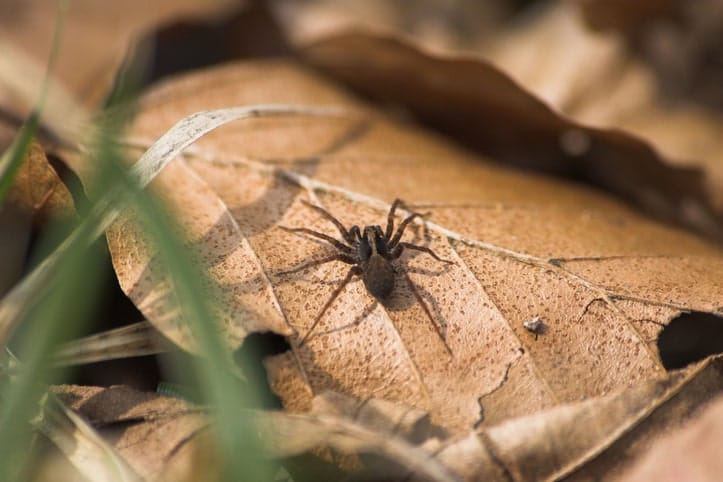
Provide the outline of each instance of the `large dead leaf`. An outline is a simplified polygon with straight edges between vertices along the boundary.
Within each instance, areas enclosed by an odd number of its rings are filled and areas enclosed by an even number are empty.
[[[309,61],[339,81],[372,98],[403,106],[425,123],[472,148],[509,164],[582,181],[611,192],[662,218],[673,220],[716,238],[723,239],[723,216],[717,187],[720,183],[718,152],[720,119],[681,109],[663,109],[652,90],[650,74],[624,55],[620,45],[609,40],[583,37],[582,27],[576,24],[568,4],[560,4],[563,11],[538,27],[510,33],[510,42],[499,41],[499,52],[489,48],[488,60],[467,55],[440,55],[425,51],[397,37],[348,32],[320,40],[302,50]],[[579,67],[593,58],[602,57],[593,63],[604,72]],[[556,63],[543,63],[548,51],[559,52]],[[530,55],[528,45],[538,46],[539,52]],[[611,86],[607,76],[623,79]],[[569,54],[562,46],[579,46]],[[601,63],[614,72],[606,73]],[[500,71],[491,61],[503,67]]]
[[[585,189],[493,167],[429,134],[366,112],[343,93],[296,66],[277,62],[262,62],[215,69],[167,82],[147,96],[135,126],[136,143],[150,143],[178,119],[197,110],[263,102],[342,106],[357,113],[346,120],[318,118],[258,119],[225,126],[206,137],[162,173],[152,186],[167,198],[191,242],[189,249],[199,250],[222,294],[218,309],[224,313],[231,346],[237,346],[245,332],[270,329],[290,336],[293,351],[267,363],[273,385],[291,411],[308,410],[313,395],[329,388],[364,399],[375,397],[399,401],[431,412],[433,422],[455,434],[563,403],[601,395],[664,375],[654,340],[664,324],[683,310],[716,311],[723,305],[723,256],[719,249],[690,235],[650,222],[614,201]],[[333,262],[292,276],[273,274],[328,253],[329,249],[277,226],[306,226],[335,236],[334,227],[299,201],[309,198],[324,205],[345,224],[382,224],[391,199],[401,197],[418,210],[431,212],[427,240],[412,229],[407,235],[457,264],[447,268],[424,254],[406,253],[396,265],[410,274],[444,336],[442,340],[401,277],[386,307],[375,303],[359,282],[349,284],[304,346],[298,343],[348,268]],[[120,284],[153,324],[182,346],[191,345],[172,305],[158,302],[164,278],[130,216],[107,232]],[[549,329],[538,337],[524,329],[524,323],[539,315]]]

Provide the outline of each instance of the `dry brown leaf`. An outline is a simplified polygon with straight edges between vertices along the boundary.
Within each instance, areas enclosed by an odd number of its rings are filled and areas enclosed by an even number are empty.
[[[291,411],[308,411],[314,394],[330,389],[364,399],[377,398],[398,401],[430,412],[432,421],[452,433],[465,433],[479,423],[486,425],[564,403],[605,394],[664,375],[654,340],[664,325],[683,310],[716,311],[723,305],[723,255],[719,249],[685,233],[650,222],[608,198],[577,187],[492,167],[431,135],[368,113],[364,121],[316,118],[258,119],[231,124],[211,133],[161,174],[152,186],[166,198],[202,259],[214,261],[209,273],[223,292],[218,309],[236,316],[229,323],[231,346],[237,346],[244,332],[270,329],[290,336],[293,351],[267,362],[274,388]],[[334,227],[299,201],[309,197],[321,203],[347,225],[383,223],[389,202],[398,195],[420,211],[431,211],[427,242],[412,228],[406,236],[424,243],[457,265],[448,268],[426,256],[407,253],[398,264],[416,283],[446,339],[442,340],[401,278],[387,307],[375,304],[360,282],[350,284],[303,347],[297,345],[348,268],[335,262],[293,275],[281,276],[273,274],[329,252],[317,243],[282,230],[277,226],[305,226],[335,235]],[[136,141],[150,143],[180,118],[196,110],[263,102],[340,106],[363,113],[354,101],[304,70],[282,62],[263,62],[223,67],[169,81],[147,96],[135,127]],[[153,255],[128,216],[107,233],[120,284],[153,324],[182,346],[191,343],[175,324],[174,306],[151,303],[158,298],[152,289],[163,276],[154,277]],[[539,316],[550,329],[538,338],[524,328],[524,321]]]
[[[514,419],[456,439],[447,441],[435,451],[436,457],[466,480],[609,480],[621,474],[627,464],[646,451],[661,434],[669,433],[719,393],[722,386],[722,360],[718,358],[703,362],[685,371],[671,374],[668,378],[646,383],[608,396],[559,406],[539,413]],[[676,480],[690,480],[680,476]],[[650,480],[645,477],[634,480]]]
[[[58,348],[54,356],[54,363],[61,365],[78,365],[116,359],[143,356],[166,352],[169,344],[149,323],[144,321],[105,331],[70,341]]]
[[[427,434],[423,448],[414,448],[394,438],[401,433],[413,438],[416,429],[409,431],[402,427],[415,427],[425,417],[417,410],[374,399],[362,403],[334,393],[326,393],[314,399],[315,414],[303,415],[243,411],[257,424],[265,446],[276,457],[293,456],[322,445],[346,452],[374,452],[409,468],[421,469],[412,480],[425,476],[435,480],[453,480],[453,476],[440,466],[440,462],[465,480],[539,480],[543,479],[598,480],[619,475],[628,462],[647,450],[660,434],[670,432],[708,403],[723,386],[722,359],[705,361],[683,372],[607,396],[560,406],[440,442]],[[192,480],[201,466],[207,480],[213,478],[208,470],[214,457],[203,410],[182,401],[119,386],[111,388],[64,386],[55,388],[56,393],[95,425],[136,470],[151,480]],[[380,460],[374,459],[372,465],[379,477]],[[656,466],[647,462],[647,471]],[[387,425],[378,425],[383,419]]]
[[[71,462],[73,467],[63,467],[52,459],[49,464],[44,456],[41,474],[35,476],[37,480],[68,480],[90,480],[100,482],[142,482],[139,477],[122,458],[114,451],[86,421],[64,405],[53,393],[47,393],[42,403],[43,409],[41,415],[33,420],[33,425],[53,442],[66,459],[66,463]],[[52,478],[42,473],[53,468],[57,471]]]
[[[700,187],[710,199],[722,220],[723,198],[720,188],[723,184],[723,158],[721,144],[723,129],[723,117],[715,110],[672,98],[664,88],[666,83],[656,78],[655,71],[636,57],[625,42],[625,37],[615,32],[594,32],[587,28],[579,10],[573,3],[557,2],[516,29],[498,37],[494,43],[482,51],[483,55],[558,112],[584,125],[610,129],[620,129],[644,140],[663,156],[666,163],[676,166],[703,169],[706,174]],[[698,11],[698,17],[708,15],[719,18],[723,15],[723,3],[715,0],[711,2],[697,2],[689,9]],[[673,56],[668,62],[677,61]]]
[[[11,204],[24,211],[35,214],[40,222],[51,217],[62,218],[69,218],[75,216],[75,206],[70,192],[49,162],[43,149],[37,142],[33,142],[30,146],[27,156],[17,173],[12,187],[5,202]]]
[[[719,202],[717,164],[720,122],[706,124],[699,115],[691,127],[684,130],[680,141],[669,140],[665,135],[642,139],[620,129],[626,127],[645,136],[641,129],[632,129],[637,114],[648,122],[679,114],[662,111],[651,99],[649,74],[636,64],[629,68],[630,73],[612,87],[606,76],[615,76],[620,47],[616,44],[583,43],[561,36],[569,30],[571,6],[563,2],[565,15],[538,26],[509,34],[515,42],[500,41],[501,52],[490,51],[487,57],[504,67],[502,72],[485,60],[467,55],[441,55],[423,51],[399,38],[354,32],[323,39],[305,48],[304,53],[312,64],[366,95],[404,107],[426,123],[468,146],[510,164],[580,180],[609,191],[664,219],[670,219],[718,239],[723,239],[723,211]],[[545,35],[553,36],[556,47],[581,44],[576,56],[560,53],[556,63],[543,63],[552,47],[539,47],[541,51],[531,55],[529,45],[544,45]],[[702,137],[707,140],[687,155],[685,164],[678,162],[682,146],[689,146]],[[594,54],[601,56],[594,72],[579,67]],[[671,158],[663,158],[655,149],[665,145],[679,147],[661,150]],[[704,165],[712,168],[706,174],[700,169]],[[680,126],[687,120],[683,117],[676,125]]]
[[[169,460],[173,457],[174,451],[196,433],[209,425],[204,411],[181,400],[162,396],[154,393],[145,393],[121,386],[105,388],[101,387],[86,387],[66,385],[55,387],[54,392],[68,405],[77,411],[99,430],[104,439],[111,441],[113,446],[135,471],[146,480],[158,480],[163,473]]]
[[[219,476],[212,471],[217,464],[213,440],[208,431],[209,425],[204,409],[183,401],[151,393],[144,393],[124,386],[104,387],[56,386],[54,392],[98,428],[105,438],[112,440],[116,449],[138,473],[148,480],[199,480],[192,475],[201,476],[205,480],[215,480]],[[248,416],[257,427],[263,444],[272,456],[281,458],[297,455],[323,445],[344,452],[370,452],[382,455],[423,476],[426,480],[454,482],[458,479],[426,452],[407,443],[386,431],[379,431],[345,417],[326,414],[296,415],[248,410],[239,410],[239,416]]]
[[[684,480],[691,482],[713,482],[719,480],[723,469],[723,462],[720,456],[720,442],[723,437],[721,424],[723,420],[723,407],[720,396],[707,408],[682,429],[658,440],[655,444],[620,480],[627,481],[654,480],[662,482],[673,482]]]

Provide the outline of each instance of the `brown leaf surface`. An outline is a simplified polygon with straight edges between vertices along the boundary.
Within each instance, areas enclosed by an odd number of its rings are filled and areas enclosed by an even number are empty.
[[[136,142],[149,144],[180,118],[198,110],[243,104],[274,103],[344,106],[357,113],[346,120],[317,118],[258,119],[227,125],[208,135],[160,175],[153,185],[171,204],[190,241],[189,249],[199,250],[222,294],[216,303],[225,316],[229,342],[235,348],[248,331],[270,329],[290,336],[293,350],[266,363],[273,385],[290,411],[307,411],[315,394],[330,389],[364,399],[383,398],[429,411],[433,422],[456,434],[554,406],[600,395],[664,376],[654,340],[664,325],[683,310],[716,311],[723,305],[723,252],[691,235],[648,221],[613,200],[582,188],[493,166],[431,135],[366,111],[346,95],[303,69],[282,61],[227,65],[167,82],[147,96],[135,126]],[[297,344],[349,267],[334,262],[292,275],[274,274],[330,252],[328,247],[277,228],[304,226],[336,236],[333,226],[299,201],[308,198],[320,203],[347,225],[383,224],[391,199],[404,198],[417,211],[431,211],[425,240],[421,229],[410,229],[405,238],[427,245],[456,264],[447,268],[426,255],[408,252],[397,262],[398,270],[409,272],[445,337],[442,341],[401,276],[386,307],[375,303],[359,282],[349,284],[304,346]],[[109,244],[121,285],[152,323],[181,346],[192,345],[178,323],[175,307],[161,301],[163,275],[151,261],[154,255],[129,217],[108,231]],[[522,325],[539,315],[549,329],[537,338]]]
[[[67,218],[75,216],[75,209],[72,197],[68,189],[49,162],[43,149],[37,142],[32,142],[27,156],[17,173],[12,187],[5,202],[14,206],[19,209],[37,216],[39,222],[50,217]]]
[[[697,413],[694,419],[681,430],[658,440],[655,444],[620,480],[625,481],[655,480],[662,482],[672,482],[683,480],[694,482],[717,481],[723,471],[723,462],[720,456],[720,441],[723,437],[723,406],[720,396],[701,413]]]
[[[721,146],[723,118],[716,110],[684,100],[673,98],[666,88],[666,79],[657,78],[655,70],[635,56],[622,35],[612,31],[598,32],[587,29],[581,11],[570,3],[558,2],[527,23],[497,38],[482,54],[558,112],[588,126],[620,129],[644,140],[663,156],[665,163],[675,166],[701,169],[705,174],[699,189],[704,191],[722,220],[723,200],[720,188],[723,184],[723,156]],[[719,23],[723,10],[720,1],[715,0],[691,2],[689,15],[697,15],[701,24],[706,15],[712,16],[708,29]],[[695,61],[695,52],[678,52],[688,58],[678,59],[670,52],[668,63]],[[690,32],[690,42],[706,33],[702,24],[699,32]],[[634,21],[629,9],[619,13]],[[657,4],[657,15],[665,14],[664,8]],[[616,9],[606,5],[609,13]],[[652,12],[647,12],[652,22]]]
[[[107,388],[64,385],[53,388],[58,396],[92,423],[138,473],[149,480],[216,480],[219,474],[212,473],[218,462],[205,409],[180,400],[153,393],[145,393],[123,386],[115,386]],[[398,463],[408,470],[414,470],[426,480],[453,482],[457,480],[448,470],[426,452],[404,441],[388,428],[367,426],[368,415],[383,406],[389,422],[407,425],[410,420],[417,419],[415,412],[403,407],[390,408],[391,404],[380,401],[372,402],[362,414],[349,414],[342,411],[337,414],[322,413],[306,415],[289,415],[277,412],[239,411],[239,416],[247,416],[256,425],[262,443],[270,455],[281,458],[297,455],[323,446],[347,453],[369,452],[378,454]],[[347,405],[354,402],[336,395],[334,402],[343,399]],[[318,399],[319,404],[327,403],[333,398]]]
[[[556,2],[556,7],[520,28],[504,33],[480,50],[484,57],[426,52],[396,37],[347,32],[320,40],[302,50],[311,63],[352,88],[374,98],[403,106],[424,122],[480,152],[511,164],[584,181],[617,195],[662,218],[672,220],[718,239],[723,239],[723,214],[720,135],[723,124],[719,115],[685,104],[666,105],[664,96],[658,94],[652,72],[626,52],[620,38],[587,31],[570,2]]]
[[[133,469],[146,480],[159,480],[176,450],[198,432],[203,430],[209,425],[203,410],[177,399],[166,397],[153,393],[143,393],[124,386],[104,387],[89,387],[65,385],[54,388],[54,392],[68,405],[77,411],[99,430],[106,440],[111,440],[114,447]]]
[[[670,433],[720,392],[723,380],[721,358],[703,362],[687,370],[610,395],[571,404],[564,404],[542,412],[513,419],[468,435],[447,441],[435,450],[436,457],[466,480],[609,480],[621,475],[624,468],[647,450],[661,434]],[[650,480],[649,476],[633,480]],[[674,480],[691,480],[679,477]],[[682,460],[678,456],[670,460]]]

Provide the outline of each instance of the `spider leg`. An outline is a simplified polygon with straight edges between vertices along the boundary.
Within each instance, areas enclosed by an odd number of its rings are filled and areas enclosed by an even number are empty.
[[[349,230],[350,235],[354,241],[354,242],[358,242],[361,241],[362,237],[361,232],[359,226],[355,225]],[[355,243],[351,243],[349,244],[353,244]]]
[[[393,238],[388,242],[389,249],[394,249],[399,242],[406,228],[415,218],[419,218],[424,217],[427,213],[412,213],[401,222]]]
[[[388,214],[387,224],[385,234],[385,239],[389,240],[391,238],[394,228],[394,215],[395,211],[398,206],[403,204],[402,199],[396,198],[393,203]]]
[[[358,266],[352,266],[349,270],[346,276],[339,286],[334,291],[320,311],[309,329],[299,342],[299,347],[303,346],[305,342],[313,331],[327,310],[332,304],[352,278],[353,276],[362,274],[362,269]]]
[[[394,250],[391,255],[392,259],[397,259],[401,254],[404,248],[419,251],[426,253],[430,255],[437,260],[449,264],[455,264],[454,261],[443,259],[434,253],[430,248],[423,246],[419,246],[411,243],[405,242],[400,242]]]
[[[313,260],[296,267],[289,270],[276,273],[278,275],[282,275],[291,274],[305,269],[311,267],[333,261],[341,261],[348,264],[356,264],[357,262],[354,258],[348,255],[340,253],[335,254],[319,259]]]
[[[280,228],[290,232],[299,232],[304,233],[317,238],[328,242],[341,251],[347,253],[352,253],[352,248],[342,243],[336,239],[332,237],[322,233],[306,228],[292,228],[280,226]]]
[[[439,326],[434,320],[428,307],[412,281],[408,273],[404,272],[404,276],[417,301],[421,305],[429,320],[443,344],[446,350],[451,357],[454,356],[451,349],[448,345],[444,336]]]
[[[305,200],[302,200],[302,203],[315,210],[328,220],[332,222],[337,228],[342,236],[344,240],[351,244],[355,241],[353,237],[342,223],[330,213],[323,208],[319,206],[313,204]]]

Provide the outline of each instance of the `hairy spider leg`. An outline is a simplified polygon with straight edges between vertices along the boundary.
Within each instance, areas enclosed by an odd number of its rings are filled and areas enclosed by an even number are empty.
[[[278,271],[277,275],[282,275],[291,274],[305,269],[311,267],[333,261],[341,261],[345,263],[353,265],[357,263],[356,259],[348,255],[337,253],[332,255],[305,263],[290,270],[279,272]]]
[[[335,217],[330,213],[323,208],[319,206],[313,204],[305,200],[302,200],[302,203],[315,210],[336,226],[342,236],[344,240],[351,244],[354,242],[354,238],[342,223]]]
[[[400,198],[396,198],[393,203],[388,214],[387,223],[385,234],[385,238],[387,241],[391,238],[394,228],[394,216],[396,208],[404,202]]]
[[[441,331],[440,327],[435,322],[429,309],[426,303],[417,289],[415,285],[406,271],[403,274],[407,282],[417,301],[422,307],[430,322],[438,336],[442,342],[446,350],[451,357],[454,356],[451,349],[448,345],[444,336]]]
[[[408,217],[403,220],[399,225],[396,232],[393,237],[388,243],[388,248],[391,250],[395,248],[399,242],[406,228],[415,218],[420,218],[424,215],[420,213],[411,213]]]
[[[290,232],[301,232],[328,242],[341,251],[348,253],[352,253],[352,248],[344,244],[338,240],[332,237],[322,233],[306,228],[292,228],[280,226],[282,227],[280,228]]]
[[[336,288],[319,313],[309,329],[299,343],[299,347],[303,346],[305,342],[313,331],[327,310],[339,295],[347,284],[349,283],[353,276],[362,274],[362,269],[358,266],[352,266],[349,270],[346,276],[339,286]]]
[[[455,264],[454,261],[443,259],[434,253],[429,247],[421,246],[406,242],[400,242],[391,254],[391,259],[396,259],[400,257],[402,253],[405,248],[407,249],[419,251],[426,253],[430,255],[435,259],[441,262],[449,264]]]

